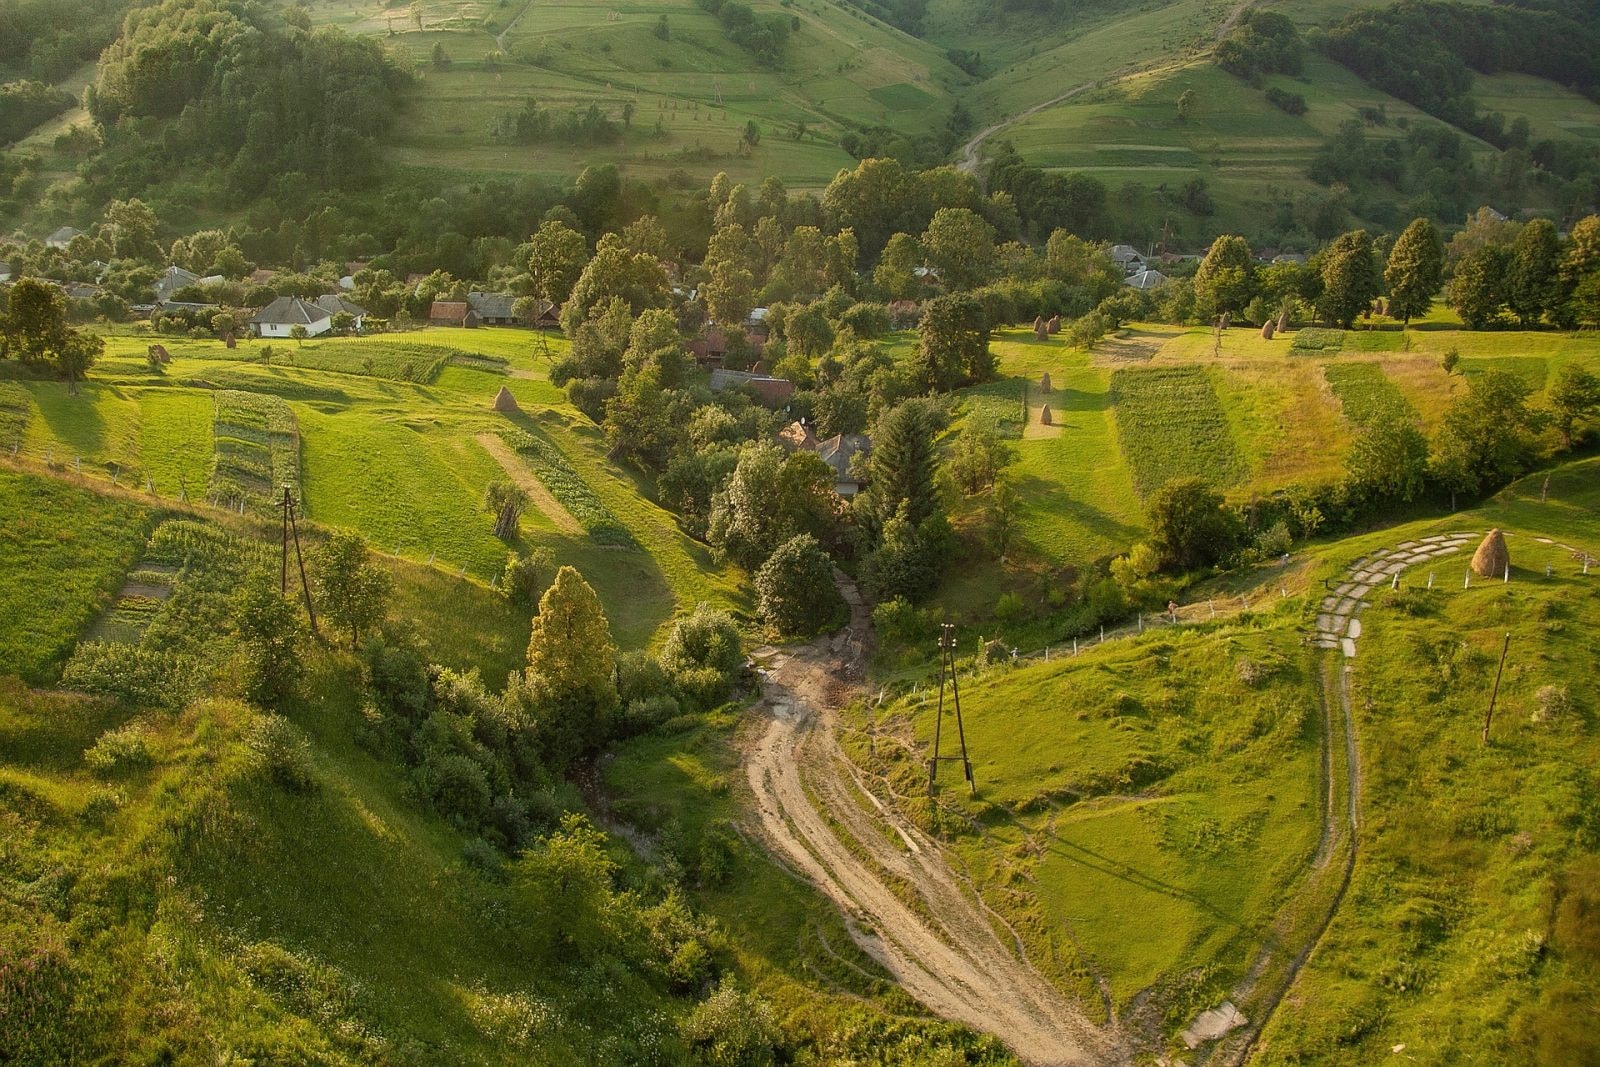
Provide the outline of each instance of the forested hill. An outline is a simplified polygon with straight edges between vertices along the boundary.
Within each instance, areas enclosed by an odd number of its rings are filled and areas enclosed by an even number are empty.
[[[371,182],[379,172],[379,147],[394,122],[399,90],[410,80],[375,39],[354,37],[329,28],[312,30],[303,9],[280,20],[256,4],[237,0],[167,0],[130,12],[121,34],[100,58],[96,80],[85,93],[89,111],[104,132],[106,150],[87,171],[91,182],[125,197],[184,170],[200,170],[230,204],[244,204],[282,176],[318,187],[354,187]]]

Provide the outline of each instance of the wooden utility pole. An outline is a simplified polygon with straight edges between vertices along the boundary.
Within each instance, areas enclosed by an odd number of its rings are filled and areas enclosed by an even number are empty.
[[[1481,743],[1486,746],[1489,740],[1492,718],[1504,666],[1509,648],[1510,632],[1506,631],[1503,646],[1490,701],[1487,709],[1481,737]]]
[[[280,505],[282,512],[282,549],[280,573],[281,592],[287,596],[288,556],[291,537],[301,580],[304,600],[313,636],[319,636],[316,618],[299,538],[297,520],[295,512],[296,504],[290,487],[286,483],[283,487],[283,493]]]
[[[940,681],[940,692],[936,716],[933,750],[928,762],[930,797],[934,789],[938,765],[941,760],[959,760],[963,765],[964,775],[969,787],[970,794],[975,796],[975,782],[964,738],[964,728],[959,701],[959,688],[956,670],[954,624],[944,623],[939,641],[941,674]],[[954,711],[960,747],[960,755],[944,757],[940,753],[942,720],[944,713],[944,701],[947,675],[953,700]]]

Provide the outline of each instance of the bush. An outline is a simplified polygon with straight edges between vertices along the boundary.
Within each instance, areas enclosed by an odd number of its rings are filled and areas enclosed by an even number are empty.
[[[847,610],[843,598],[832,580],[832,560],[809,534],[800,534],[780,546],[756,574],[755,583],[761,615],[768,624],[787,636],[806,636],[834,627]]]
[[[1015,592],[1006,592],[999,596],[992,613],[997,621],[1008,622],[1021,618],[1025,613],[1025,606],[1019,594]]]
[[[510,552],[503,572],[501,585],[503,594],[514,603],[527,607],[534,607],[553,579],[556,565],[552,551],[545,548],[536,548],[524,553]]]
[[[309,742],[302,731],[281,716],[274,714],[265,714],[258,717],[245,735],[245,743],[256,759],[258,768],[279,785],[294,792],[308,792],[314,785]]]
[[[837,320],[838,327],[849,327],[860,339],[874,339],[889,333],[893,327],[887,306],[882,304],[866,303],[857,303],[848,308]]]
[[[476,825],[490,808],[491,791],[485,769],[468,756],[455,752],[436,749],[429,752],[412,774],[416,792],[442,814],[453,817],[469,825]]]
[[[695,1061],[716,1067],[731,1067],[774,1062],[773,1052],[779,1040],[779,1033],[769,1005],[754,995],[740,992],[730,979],[724,978],[718,989],[680,1022],[681,1034],[697,1055]]]
[[[670,695],[663,694],[633,700],[624,705],[616,719],[616,733],[621,737],[634,736],[649,732],[680,715],[682,709],[677,699]]]
[[[882,639],[893,642],[909,644],[930,636],[932,632],[932,625],[926,614],[915,607],[903,597],[897,596],[878,603],[874,608],[872,614],[874,629]]]
[[[1569,716],[1572,710],[1572,701],[1567,687],[1563,685],[1544,685],[1536,692],[1536,707],[1532,717],[1533,721],[1544,723],[1554,722]]]
[[[114,642],[90,641],[80,646],[64,670],[62,684],[64,688],[115,697],[139,706],[178,706],[186,702],[192,690],[193,680],[201,675],[198,666],[189,658],[177,654]]]
[[[101,773],[119,773],[148,767],[152,762],[143,727],[132,723],[103,732],[84,754],[85,762],[94,770]]]
[[[467,867],[494,881],[504,880],[506,876],[504,859],[500,851],[487,841],[480,837],[473,837],[465,843],[462,850],[462,857]]]
[[[1256,544],[1265,557],[1282,556],[1290,551],[1293,545],[1293,537],[1287,522],[1281,519],[1260,533],[1256,539]]]
[[[1275,87],[1268,87],[1265,93],[1268,102],[1288,114],[1297,116],[1302,115],[1307,111],[1307,104],[1303,95],[1286,91]]]
[[[660,662],[682,692],[704,709],[726,701],[744,664],[744,656],[737,627],[729,614],[700,603],[692,616],[677,621],[661,653]]]

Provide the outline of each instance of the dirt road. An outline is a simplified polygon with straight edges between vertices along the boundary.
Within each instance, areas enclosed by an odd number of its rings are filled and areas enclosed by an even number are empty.
[[[869,618],[854,587],[840,574],[840,585],[852,607],[852,623],[843,631],[800,648],[767,652],[769,671],[762,704],[772,719],[748,757],[747,772],[763,834],[775,852],[819,887],[841,910],[856,941],[932,1012],[999,1036],[1021,1060],[1038,1065],[1092,1064],[1101,1067],[1131,1062],[1130,1046],[1118,1029],[1098,1027],[1022,958],[1014,938],[997,935],[997,919],[970,894],[945,861],[939,845],[878,801],[862,784],[836,744],[834,712],[856,694],[870,643]],[[892,882],[917,895],[916,908],[889,888]]]

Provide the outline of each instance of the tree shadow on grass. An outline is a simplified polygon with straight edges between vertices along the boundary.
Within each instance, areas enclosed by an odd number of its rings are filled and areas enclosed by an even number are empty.
[[[80,383],[78,396],[69,396],[65,382],[39,382],[31,390],[39,415],[57,442],[68,451],[80,455],[98,455],[106,444],[108,428],[104,417],[98,409],[96,401],[105,388],[91,383]]]

